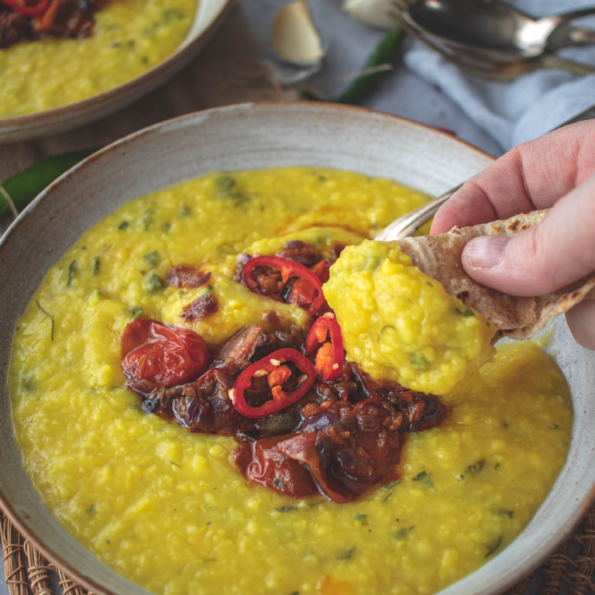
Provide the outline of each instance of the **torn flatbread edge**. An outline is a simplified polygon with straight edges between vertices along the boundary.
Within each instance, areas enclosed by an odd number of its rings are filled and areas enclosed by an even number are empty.
[[[447,233],[409,238],[399,241],[402,251],[411,257],[414,265],[430,276],[442,283],[448,293],[454,295],[466,305],[477,311],[498,328],[494,341],[505,336],[519,340],[529,339],[545,326],[549,319],[570,309],[584,299],[595,287],[595,272],[555,292],[535,297],[517,297],[502,293],[473,281],[467,274],[461,264],[461,258],[464,247],[473,238],[483,235],[513,235],[541,223],[551,209],[547,209],[518,215],[511,218],[459,229],[455,227]]]

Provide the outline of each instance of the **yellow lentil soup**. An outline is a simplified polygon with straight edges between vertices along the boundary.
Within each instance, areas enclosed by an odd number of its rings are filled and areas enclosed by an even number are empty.
[[[81,39],[66,39],[46,38],[28,42],[24,41],[0,50],[0,117],[16,116],[51,109],[88,98],[116,87],[144,73],[170,56],[187,36],[195,16],[198,0],[107,0],[106,5],[94,15],[95,21],[91,37]]]
[[[294,499],[246,480],[230,455],[237,443],[229,436],[197,434],[141,410],[139,396],[126,388],[121,366],[120,339],[125,326],[138,316],[197,331],[210,346],[220,343],[247,324],[260,324],[272,308],[286,325],[305,326],[311,316],[297,304],[275,302],[253,292],[233,278],[238,253],[273,254],[289,240],[300,240],[325,249],[333,243],[357,244],[400,215],[424,203],[426,196],[392,182],[347,172],[299,167],[209,175],[128,203],[88,231],[49,272],[16,329],[9,381],[15,430],[29,475],[44,501],[63,527],[104,563],[136,583],[158,594],[327,595],[432,594],[475,570],[505,548],[527,524],[550,489],[564,463],[571,438],[572,413],[568,385],[553,360],[532,343],[509,344],[441,400],[451,411],[441,426],[410,434],[400,464],[400,479],[370,491],[348,505],[319,498]],[[196,263],[212,273],[207,285],[189,290],[160,284],[171,266]],[[216,296],[221,309],[206,320],[186,321],[179,317],[182,308],[207,291]]]

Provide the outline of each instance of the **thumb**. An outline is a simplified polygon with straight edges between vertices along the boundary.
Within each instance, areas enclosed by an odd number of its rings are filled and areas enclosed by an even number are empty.
[[[574,189],[557,203],[544,221],[535,227],[511,236],[481,236],[468,243],[463,252],[462,263],[469,276],[479,283],[511,295],[527,297],[542,295],[559,289],[595,271],[595,175]]]

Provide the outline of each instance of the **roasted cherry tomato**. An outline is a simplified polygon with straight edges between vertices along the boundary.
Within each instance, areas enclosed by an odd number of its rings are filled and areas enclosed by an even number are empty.
[[[310,330],[305,343],[305,351],[306,355],[311,355],[316,352],[315,365],[316,372],[321,378],[323,382],[334,380],[341,374],[344,363],[344,348],[341,330],[334,313],[328,312],[316,320]]]
[[[36,5],[32,6],[18,0],[0,0],[1,3],[24,15],[32,17],[39,17],[45,14],[50,5],[50,0],[40,0]]]
[[[210,360],[210,352],[203,340],[198,334],[188,329],[175,328],[149,320],[139,319],[127,324],[121,339],[122,359],[122,368],[125,375],[130,381],[149,380],[163,386],[175,386],[196,377],[205,370]]]
[[[322,282],[316,274],[306,267],[290,259],[276,256],[258,256],[248,260],[244,266],[242,276],[244,284],[255,293],[266,295],[262,290],[258,281],[253,276],[254,269],[259,266],[265,266],[280,272],[283,282],[287,283],[291,277],[296,278],[291,294],[288,300],[291,303],[297,303],[307,309],[313,316],[321,307],[325,301],[322,289]]]
[[[296,402],[304,396],[314,383],[316,376],[316,372],[313,366],[305,356],[295,349],[286,348],[277,351],[246,368],[239,376],[236,381],[232,398],[234,406],[239,413],[250,418],[259,418],[268,416],[282,410]],[[246,401],[245,391],[251,388],[253,378],[259,378],[267,375],[268,384],[273,398],[258,407],[252,407]],[[284,391],[282,385],[290,379],[292,375],[290,368],[283,363],[292,362],[299,370],[301,377],[297,379],[298,385],[294,390],[288,393]]]

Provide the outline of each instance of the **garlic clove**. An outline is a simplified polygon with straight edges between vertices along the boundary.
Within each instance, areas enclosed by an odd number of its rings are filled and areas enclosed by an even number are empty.
[[[320,38],[314,26],[306,0],[298,0],[285,5],[278,11],[271,28],[271,37],[274,50],[280,58],[290,63],[301,66],[308,66],[314,64],[322,58],[324,54]]]
[[[346,0],[342,8],[354,18],[372,26],[389,30],[400,27],[400,23],[396,15],[397,8],[395,7],[394,0]]]

